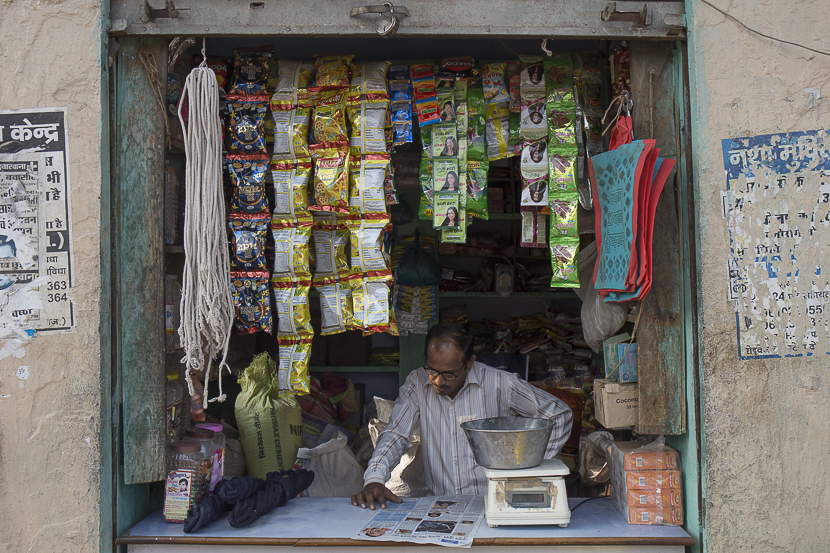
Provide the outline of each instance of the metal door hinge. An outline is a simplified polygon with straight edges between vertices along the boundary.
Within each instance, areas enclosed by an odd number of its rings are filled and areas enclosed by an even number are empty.
[[[647,26],[651,24],[651,12],[647,9],[647,4],[643,4],[639,11],[617,11],[617,2],[609,2],[606,6],[601,15],[602,21],[610,21],[631,22],[641,26]]]
[[[169,18],[174,19],[179,17],[179,11],[175,6],[173,0],[166,0],[165,8],[161,9],[155,9],[151,7],[148,0],[145,0],[143,13],[140,17],[141,23],[148,23],[158,18]]]

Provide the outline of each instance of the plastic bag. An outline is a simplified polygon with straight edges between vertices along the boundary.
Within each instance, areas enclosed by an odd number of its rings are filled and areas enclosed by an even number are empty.
[[[419,245],[419,234],[416,229],[415,240],[414,246],[407,246],[406,250],[398,266],[397,273],[397,284],[407,286],[428,286],[441,284],[441,268],[437,261],[427,252],[422,249]]]
[[[302,495],[311,497],[349,497],[363,490],[363,469],[350,449],[347,444],[347,437],[339,430],[331,440],[314,448],[300,448],[296,454],[301,467],[315,472],[315,478],[312,484]]]
[[[592,277],[597,254],[595,241],[583,249],[580,253],[579,265],[580,281],[581,285],[577,293],[583,301],[581,312],[582,325],[584,338],[593,351],[599,352],[604,340],[616,334],[622,327],[625,322],[628,307],[620,304],[603,301],[596,291]]]

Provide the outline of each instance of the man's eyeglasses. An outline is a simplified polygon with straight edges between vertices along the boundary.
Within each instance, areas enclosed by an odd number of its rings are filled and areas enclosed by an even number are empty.
[[[457,371],[451,372],[441,372],[425,367],[424,366],[424,371],[431,377],[442,377],[446,381],[453,381],[458,378],[460,374],[465,370],[463,368]]]

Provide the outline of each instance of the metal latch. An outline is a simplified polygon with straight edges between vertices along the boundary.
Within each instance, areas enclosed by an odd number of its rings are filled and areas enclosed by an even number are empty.
[[[164,9],[155,9],[151,7],[148,0],[145,0],[143,13],[140,18],[142,23],[148,23],[158,18],[179,18],[179,11],[175,6],[172,0],[166,0],[165,7]]]
[[[367,14],[379,14],[376,24],[376,30],[378,34],[384,37],[388,37],[396,33],[400,24],[400,17],[407,17],[410,15],[408,9],[404,7],[395,7],[391,2],[387,2],[382,5],[371,5],[352,8],[350,11],[350,17],[354,17]]]
[[[631,22],[643,26],[647,26],[651,24],[650,13],[647,8],[647,4],[643,4],[642,8],[638,11],[617,11],[616,2],[609,2],[606,6],[601,15],[602,21],[608,21]]]

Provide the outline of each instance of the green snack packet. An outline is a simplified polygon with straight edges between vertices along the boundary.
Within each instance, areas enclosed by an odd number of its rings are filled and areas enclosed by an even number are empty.
[[[476,161],[468,160],[467,167],[466,190],[467,188],[466,210],[470,218],[480,218],[484,220],[489,220],[487,189],[487,179],[489,167],[489,163],[487,160],[481,161]]]
[[[481,80],[468,86],[467,95],[467,128],[466,132],[468,141],[468,160],[485,161],[488,159],[485,135],[486,123],[486,107]]]
[[[551,220],[550,227],[550,234],[551,240],[560,240],[564,238],[578,239],[577,216],[577,210],[579,199],[577,193],[569,196],[564,196],[560,198],[552,198],[550,201]]]
[[[451,156],[458,156],[459,149],[458,144],[458,140],[456,134],[456,125],[453,121],[448,123],[435,123],[431,125],[432,129],[432,142],[431,149],[432,157]]]
[[[575,104],[564,102],[559,103],[547,104],[548,135],[551,146],[574,146],[577,144],[576,137],[576,108]]]
[[[551,262],[553,273],[551,281],[551,287],[557,287],[574,288],[579,287],[578,268],[578,261],[579,239],[560,239],[559,237],[551,235],[550,247],[551,255]]]
[[[431,220],[433,212],[433,163],[430,157],[424,154],[421,158],[419,170],[419,182],[421,187],[422,193],[420,198],[418,215],[421,220]]]
[[[564,194],[569,195],[577,192],[576,166],[578,151],[576,147],[560,147],[558,148],[549,148],[548,152],[550,197],[560,197]]]
[[[459,180],[459,161],[457,157],[436,157],[433,161],[433,193],[446,192],[451,192],[458,193],[460,189]]]
[[[443,229],[458,229],[460,220],[460,201],[458,193],[435,193],[434,198],[433,227]]]
[[[521,132],[521,113],[510,112],[509,117],[509,123],[508,146],[516,146],[521,145],[522,141]],[[507,158],[515,154],[515,148],[508,148]]]
[[[420,126],[420,134],[422,150],[423,154],[429,157],[433,157],[432,152],[432,128],[434,124],[430,124],[428,125]]]
[[[550,101],[552,94],[559,99],[554,101],[561,101],[568,98],[567,94],[570,93],[570,101],[573,101],[573,88],[574,84],[573,71],[573,62],[570,54],[566,53],[557,53],[544,59],[543,64],[545,72],[545,88],[547,97]],[[557,95],[562,93],[562,97]]]
[[[467,194],[461,194],[459,198],[459,227],[456,229],[445,229],[441,231],[441,242],[460,243],[466,243],[467,237],[467,228],[468,224],[466,204],[467,205]],[[463,183],[466,187],[466,183]]]

